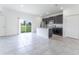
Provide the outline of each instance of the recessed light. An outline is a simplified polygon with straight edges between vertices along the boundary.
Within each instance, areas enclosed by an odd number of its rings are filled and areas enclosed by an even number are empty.
[[[24,7],[24,5],[19,5],[22,7]]]
[[[60,7],[61,10],[63,10],[63,7]]]
[[[46,12],[46,14],[49,14],[49,12]]]

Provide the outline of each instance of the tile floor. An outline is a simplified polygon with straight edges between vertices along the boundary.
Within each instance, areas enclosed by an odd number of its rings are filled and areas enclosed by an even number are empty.
[[[25,34],[21,34],[17,36],[2,37],[0,37],[0,54],[3,55],[78,55],[79,53],[79,40],[78,39],[64,38],[60,36],[55,35],[54,34],[52,39],[50,39],[42,38],[42,37],[35,35],[37,34],[31,33],[23,33]]]

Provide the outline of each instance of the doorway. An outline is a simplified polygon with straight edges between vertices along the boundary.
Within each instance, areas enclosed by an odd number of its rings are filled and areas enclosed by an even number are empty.
[[[6,34],[6,23],[5,16],[2,14],[0,14],[0,36],[5,36]]]
[[[19,25],[21,26],[19,27],[20,29],[19,28],[20,33],[27,33],[31,32],[32,21],[28,19],[20,19]]]

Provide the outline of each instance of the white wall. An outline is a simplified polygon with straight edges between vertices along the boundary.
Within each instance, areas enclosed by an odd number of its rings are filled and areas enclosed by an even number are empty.
[[[69,9],[68,10],[64,10],[63,13],[63,36],[66,37],[70,37],[79,39],[79,10],[75,9],[77,10]]]
[[[6,31],[5,35],[7,36],[10,35],[14,35],[18,34],[17,31],[18,31],[17,28],[18,30],[17,24],[18,26],[17,18],[16,14],[12,13],[9,11],[4,11],[3,14],[4,12],[6,23]]]
[[[42,18],[40,17],[35,17],[34,19],[33,17],[32,26],[32,32],[36,32],[36,29],[40,27],[40,22],[41,24]]]
[[[5,32],[6,36],[12,35],[16,35],[19,34],[19,19],[17,18],[30,18],[28,19],[32,20],[32,32],[35,32],[36,28],[39,27],[41,19],[41,17],[31,15],[24,13],[12,10],[8,9],[3,10],[2,12],[5,16],[6,20],[5,18],[6,22],[6,34]]]

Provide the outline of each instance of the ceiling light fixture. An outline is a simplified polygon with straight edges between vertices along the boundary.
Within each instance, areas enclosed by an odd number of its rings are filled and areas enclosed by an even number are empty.
[[[19,5],[23,8],[25,6],[23,5]]]
[[[50,12],[46,12],[47,16],[49,13]]]
[[[61,10],[63,10],[63,7],[60,7]]]
[[[55,4],[56,7],[61,9],[62,11],[63,9],[63,7],[62,7],[57,4]]]

